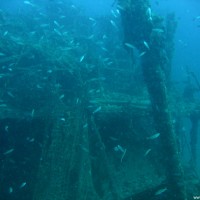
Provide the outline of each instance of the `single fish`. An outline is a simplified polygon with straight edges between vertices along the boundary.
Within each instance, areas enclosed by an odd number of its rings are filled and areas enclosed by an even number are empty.
[[[5,56],[5,54],[0,52],[0,56]]]
[[[160,33],[163,33],[165,31],[163,29],[155,28],[153,29],[152,30],[152,31]]]
[[[34,142],[36,140],[34,138],[30,138],[29,142]]]
[[[11,154],[14,150],[14,148],[13,148],[11,149],[10,149],[3,153],[5,155]]]
[[[35,111],[34,108],[31,112],[31,116],[33,119]]]
[[[117,5],[117,8],[120,10],[124,11],[125,9],[125,8],[119,5]]]
[[[151,21],[152,21],[152,12],[150,7],[148,7],[146,12],[148,17],[148,20]]]
[[[90,94],[92,93],[95,92],[95,89],[92,89],[87,92]]]
[[[112,8],[111,13],[116,19],[118,17]]]
[[[76,100],[76,104],[77,104],[81,101],[80,100],[78,97]]]
[[[35,141],[35,139],[33,138],[27,137],[26,140],[31,143]]]
[[[93,115],[94,114],[100,111],[101,110],[101,106],[98,107],[98,108],[93,111]]]
[[[113,141],[118,141],[118,139],[114,137],[110,136],[109,139]]]
[[[160,133],[157,133],[151,136],[147,137],[148,140],[153,140],[159,137],[160,135]]]
[[[60,19],[65,19],[66,17],[67,16],[64,15],[60,16]]]
[[[120,14],[120,13],[119,9],[116,9],[116,12],[119,16]]]
[[[59,98],[60,100],[64,98],[65,95],[63,94],[62,95],[61,94]]]
[[[127,149],[124,149],[121,159],[121,164],[126,153]]]
[[[125,153],[124,152],[127,150],[123,148],[119,145],[118,146],[118,148],[121,152]]]
[[[81,56],[79,61],[82,62],[84,60],[85,56],[85,54],[82,56]]]
[[[144,156],[146,156],[150,153],[151,149],[149,149],[145,152]]]
[[[81,149],[87,153],[89,153],[89,150],[81,145]]]
[[[149,50],[150,48],[147,42],[145,41],[143,41],[144,44],[147,49]]]
[[[11,92],[7,92],[7,93],[10,97],[15,98],[15,97]]]
[[[59,23],[55,20],[54,19],[54,24],[58,27],[60,27]]]
[[[67,120],[63,117],[59,119],[62,121],[65,122]]]
[[[101,90],[99,89],[94,92],[99,93],[100,93]]]
[[[92,23],[93,22],[92,26],[95,26],[97,22],[96,21],[95,19],[90,17],[89,19]]]
[[[108,49],[104,47],[101,47],[101,48],[103,51],[108,52]]]
[[[57,35],[62,36],[62,33],[58,30],[55,28],[54,27],[54,31]]]
[[[4,36],[6,36],[8,33],[8,31],[5,31],[3,35]]]
[[[49,73],[49,74],[53,72],[51,69],[46,72]]]
[[[110,20],[110,24],[111,23],[113,27],[118,28],[116,24],[113,20]]]
[[[160,195],[166,191],[167,190],[166,186],[165,188],[163,188],[159,190],[154,194],[156,195]]]
[[[100,77],[98,78],[93,78],[88,80],[87,82],[92,82],[99,81],[103,81],[107,79],[104,77]]]
[[[105,58],[101,61],[106,62],[110,60],[110,58]]]
[[[75,5],[71,5],[71,8],[76,9],[77,9]]]
[[[49,24],[41,24],[40,27],[43,28],[49,27]]]
[[[125,43],[125,46],[129,47],[127,48],[135,49],[135,48],[132,44],[128,43]]]
[[[7,107],[7,105],[5,104],[0,104],[0,107],[4,108],[2,107]]]
[[[9,126],[7,124],[5,127],[5,131],[8,132],[8,130]]]
[[[11,187],[10,186],[8,192],[9,190],[9,194],[11,194],[13,192],[13,188]]]
[[[89,20],[95,22],[97,21],[93,18],[91,17],[90,17],[89,16]]]
[[[83,128],[87,128],[88,127],[88,123],[87,123],[83,125]]]
[[[38,84],[35,86],[39,89],[42,89],[42,87]]]
[[[195,20],[200,20],[200,16],[198,16],[193,19]]]
[[[107,65],[109,66],[113,64],[112,60],[111,62],[108,62]]]
[[[103,39],[107,39],[108,38],[104,33],[103,38]]]
[[[127,150],[122,147],[123,146],[117,145],[118,146],[114,147],[114,149],[117,153],[117,151],[121,151],[123,153]]]
[[[93,39],[94,38],[94,34],[92,34],[87,38],[89,39]]]
[[[29,1],[24,1],[24,4],[29,5],[33,7],[35,7],[35,5]]]
[[[145,55],[146,54],[145,50],[143,53],[142,51],[139,55],[139,57],[141,57]]]
[[[11,67],[15,65],[17,63],[11,63],[7,66]]]
[[[25,182],[21,183],[22,184],[18,187],[21,189],[26,186],[26,184],[28,183]]]

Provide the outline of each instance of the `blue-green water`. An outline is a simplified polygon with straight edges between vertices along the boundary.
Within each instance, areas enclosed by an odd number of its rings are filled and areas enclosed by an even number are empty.
[[[160,134],[156,132],[151,105],[151,100],[149,96],[141,65],[143,57],[150,48],[148,41],[142,41],[143,53],[132,43],[125,40],[126,33],[121,15],[125,7],[117,5],[117,1],[97,1],[33,0],[29,1],[15,0],[0,2],[0,199],[6,200],[89,199],[125,199],[152,188],[150,199],[167,199],[168,188],[162,185],[166,177],[164,170],[162,148]],[[159,15],[163,18],[163,25],[169,13],[174,12],[177,25],[176,31],[173,37],[172,62],[167,88],[172,127],[175,131],[178,149],[186,178],[189,196],[200,195],[199,188],[200,148],[198,124],[199,116],[200,87],[199,82],[200,23],[199,2],[186,0],[179,2],[175,2],[171,0],[152,0],[149,7],[152,17]],[[152,31],[165,34],[166,24],[163,29],[157,28]],[[136,26],[131,21],[127,21],[128,28]],[[136,36],[140,38],[137,33],[130,33],[130,37]],[[140,23],[141,28],[145,29],[144,24]],[[145,15],[149,15],[147,10]]]

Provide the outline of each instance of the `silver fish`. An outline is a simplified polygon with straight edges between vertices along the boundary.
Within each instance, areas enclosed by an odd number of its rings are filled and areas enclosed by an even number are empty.
[[[33,7],[35,7],[35,5],[29,1],[24,1],[24,4],[29,5]]]
[[[110,24],[111,23],[113,27],[118,28],[116,24],[113,20],[110,20]]]
[[[155,28],[153,29],[152,30],[152,31],[160,33],[163,33],[165,31],[163,29]]]
[[[54,31],[57,35],[62,36],[62,33],[58,30],[55,28],[54,27]]]
[[[14,148],[13,148],[11,149],[10,149],[3,153],[5,155],[11,154],[14,150]]]
[[[157,133],[151,136],[147,137],[148,140],[152,140],[158,138],[160,135],[160,133]]]
[[[154,194],[156,195],[160,195],[167,190],[166,186],[165,188],[163,188],[159,190]]]
[[[54,24],[58,27],[60,27],[59,23],[55,20],[54,19]]]
[[[148,20],[152,21],[152,12],[150,7],[149,6],[146,12],[148,16]]]
[[[89,16],[89,20],[95,22],[97,21],[93,18],[91,17],[90,17]]]
[[[94,114],[100,111],[101,110],[101,106],[98,107],[98,108],[93,111],[93,115]]]
[[[61,94],[59,98],[60,100],[64,98],[65,95],[63,94],[62,95]]]
[[[135,48],[132,44],[128,43],[125,43],[125,47],[126,46],[132,49],[136,49]]]
[[[9,193],[11,194],[13,192],[13,188],[11,187],[9,187]]]
[[[145,41],[143,41],[144,44],[147,49],[149,50],[150,48],[147,42]]]
[[[31,112],[31,116],[33,119],[35,111],[33,108]]]
[[[145,55],[146,54],[145,50],[143,53],[142,51],[139,55],[139,57],[141,57]]]
[[[24,182],[19,186],[20,189],[26,186],[26,184],[28,183]]]
[[[79,62],[82,62],[84,60],[85,56],[85,53],[82,57],[81,55]]]
[[[5,54],[0,52],[0,56],[5,56]]]
[[[149,149],[145,152],[144,156],[146,156],[150,153],[151,149]]]
[[[6,36],[8,33],[8,31],[5,31],[3,35],[4,36]]]
[[[83,125],[83,128],[87,128],[88,126],[88,124],[87,123]]]

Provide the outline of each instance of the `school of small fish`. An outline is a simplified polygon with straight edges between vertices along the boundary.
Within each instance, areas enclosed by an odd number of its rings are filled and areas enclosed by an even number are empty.
[[[127,51],[134,53],[138,50],[132,41],[124,42],[112,42],[112,37],[121,37],[120,13],[125,11],[124,5],[118,4],[110,9],[109,16],[102,21],[98,16],[89,15],[83,18],[82,13],[83,12],[79,6],[70,3],[62,7],[66,2],[60,0],[55,2],[55,13],[48,13],[46,9],[41,9],[39,3],[33,0],[27,0],[21,2],[24,6],[22,10],[18,9],[19,17],[20,30],[18,34],[11,25],[13,19],[0,23],[0,36],[3,41],[8,41],[20,52],[15,54],[15,49],[11,53],[0,47],[0,56],[1,68],[0,79],[2,92],[1,90],[0,110],[5,111],[11,103],[15,104],[20,107],[19,100],[24,94],[24,110],[22,118],[34,126],[34,120],[37,120],[41,108],[45,107],[49,99],[53,96],[56,103],[63,104],[67,102],[76,110],[80,107],[87,110],[93,118],[101,114],[105,109],[104,105],[91,98],[93,97],[104,96],[106,100],[106,93],[103,89],[103,85],[108,83],[111,78],[103,73],[105,69],[109,70],[111,76],[120,76],[119,71],[125,70],[118,67],[122,63],[128,63],[126,59],[131,58]],[[5,148],[2,148],[2,157],[6,162],[14,165],[17,163],[13,158],[18,152],[21,147],[25,152],[25,147],[37,146],[42,148],[42,144],[37,141],[37,131],[34,135],[26,135],[23,142],[20,147],[13,143]],[[129,147],[123,144],[118,135],[110,136],[109,134],[107,143],[111,144],[111,151],[115,155],[119,155],[118,159],[123,165],[129,155]],[[11,196],[19,191],[22,192],[30,186],[29,180],[22,177],[16,183],[10,182],[6,189],[6,193]],[[142,51],[138,52],[137,59],[142,60],[153,48],[151,42],[147,39],[141,39],[140,43],[143,48]],[[144,136],[144,141],[151,144],[158,142],[162,137],[162,133],[153,133],[151,132],[148,137]],[[15,127],[8,123],[4,123],[1,131],[6,138],[15,132]],[[154,151],[153,146],[148,146],[141,154],[142,159],[148,160],[153,155]],[[49,50],[47,61],[44,66],[41,60],[43,55],[35,52],[42,46],[45,52],[45,49]],[[66,126],[71,116],[62,114],[57,116],[57,120],[61,125]],[[145,16],[151,25],[155,17],[150,7],[145,8]],[[27,24],[24,30],[20,27],[23,25],[22,20],[24,16],[22,15],[23,9],[30,11],[30,19],[27,18]],[[80,80],[81,84],[75,86],[71,92],[72,98],[70,98],[68,93],[72,80],[71,78],[73,74],[76,80]],[[89,122],[84,119],[81,125],[81,129],[83,133],[87,132],[91,128]],[[158,27],[151,29],[152,34],[164,35],[166,30],[162,28]],[[86,154],[91,154],[90,149],[87,145],[79,144],[78,148]],[[161,196],[167,192],[168,188],[164,187],[155,192],[154,196]],[[11,78],[16,79],[16,84],[21,81],[24,81],[18,89],[10,87],[14,85]],[[20,164],[25,166],[29,159],[28,155]],[[200,16],[195,16],[193,20],[198,24],[200,21]],[[117,59],[118,53],[126,56],[119,61]],[[180,39],[179,42],[185,48],[188,44]],[[23,56],[27,62],[24,67],[21,62]],[[84,94],[78,91],[83,87],[87,88]],[[42,100],[44,96],[46,100],[40,104],[35,99]],[[98,31],[102,25],[106,29],[102,32]],[[7,17],[0,9],[1,18]],[[62,76],[59,80],[56,76],[57,72]],[[115,81],[109,86],[115,87]],[[72,63],[70,63],[74,55],[75,58]],[[81,73],[82,71],[86,72],[82,77]],[[93,53],[98,55],[92,58]],[[35,49],[30,49],[32,44]],[[51,62],[53,57],[57,58]],[[106,30],[110,30],[110,35]],[[84,27],[89,26],[88,30]],[[46,138],[51,137],[47,134]],[[73,27],[67,24],[73,24]],[[65,61],[69,58],[69,62]],[[132,63],[130,67],[132,70]],[[26,80],[23,78],[27,76]],[[113,52],[113,46],[115,47]]]

